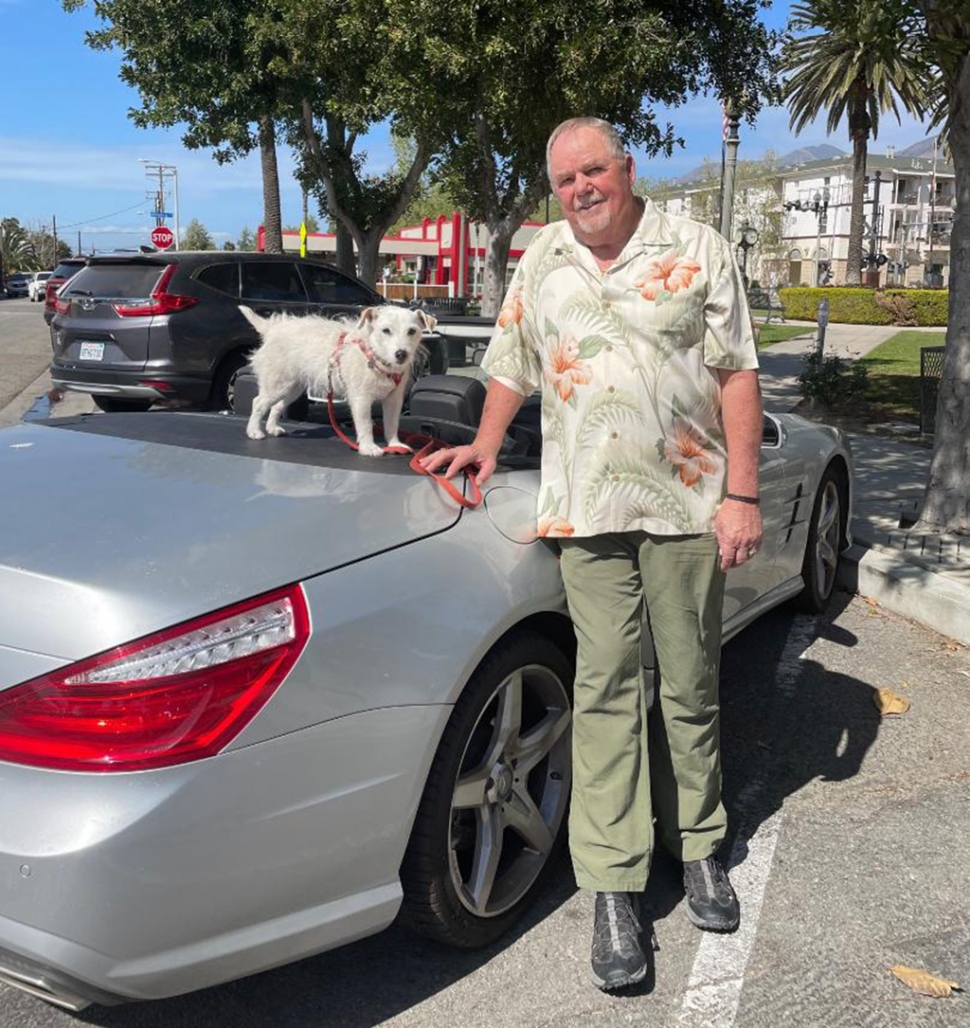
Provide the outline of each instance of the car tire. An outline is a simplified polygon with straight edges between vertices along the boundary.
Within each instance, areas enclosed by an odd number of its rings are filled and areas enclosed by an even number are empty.
[[[234,410],[233,401],[236,377],[239,371],[249,363],[247,356],[239,351],[226,356],[219,365],[215,374],[206,407],[211,410]]]
[[[845,537],[846,507],[846,490],[842,477],[831,464],[823,474],[818,487],[810,521],[801,575],[806,586],[796,599],[796,605],[800,610],[810,613],[821,613],[826,609],[836,585],[839,559]]]
[[[480,664],[454,707],[433,760],[401,869],[404,919],[418,932],[443,943],[467,949],[492,943],[520,917],[545,882],[565,844],[571,772],[570,742],[572,663],[550,639],[534,632],[519,632],[502,641]]]
[[[110,413],[133,412],[144,412],[149,410],[152,405],[152,400],[131,399],[105,395],[92,395],[93,402],[103,411]]]

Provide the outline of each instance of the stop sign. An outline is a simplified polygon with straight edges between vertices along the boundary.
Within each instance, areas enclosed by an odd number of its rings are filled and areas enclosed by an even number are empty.
[[[153,229],[150,237],[153,245],[160,249],[167,249],[173,244],[174,238],[172,231],[167,227],[163,225]]]

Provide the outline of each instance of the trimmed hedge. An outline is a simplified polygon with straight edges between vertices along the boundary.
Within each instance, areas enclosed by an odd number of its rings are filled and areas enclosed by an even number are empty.
[[[864,287],[787,287],[779,290],[779,295],[785,310],[785,316],[790,319],[816,321],[819,302],[824,298],[829,300],[829,320],[833,323],[887,325],[894,324],[893,313],[876,303],[876,290]],[[908,289],[880,289],[879,295],[889,299],[898,297],[900,303],[909,304],[918,326],[946,326],[948,313],[948,290]]]

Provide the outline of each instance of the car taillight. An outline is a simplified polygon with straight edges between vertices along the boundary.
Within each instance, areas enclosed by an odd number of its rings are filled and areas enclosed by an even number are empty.
[[[199,302],[197,297],[168,292],[168,286],[177,269],[177,264],[169,264],[166,268],[149,298],[145,299],[113,304],[114,309],[120,317],[141,317],[174,313],[188,308]]]
[[[70,312],[72,303],[71,299],[59,297],[55,293],[54,304],[54,309],[56,314],[67,314]]]
[[[106,772],[145,770],[190,762],[215,755],[243,730],[274,693],[294,665],[310,636],[310,621],[303,590],[298,585],[253,598],[73,664],[0,693],[0,761],[60,770]]]

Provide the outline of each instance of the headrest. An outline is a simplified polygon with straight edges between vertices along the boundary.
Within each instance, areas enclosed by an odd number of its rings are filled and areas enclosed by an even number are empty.
[[[431,375],[417,379],[412,388],[409,401],[409,411],[412,416],[433,419],[441,419],[475,427],[479,425],[486,395],[486,387],[476,378],[457,375]]]

